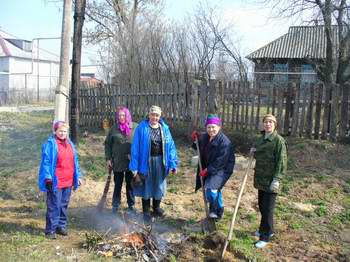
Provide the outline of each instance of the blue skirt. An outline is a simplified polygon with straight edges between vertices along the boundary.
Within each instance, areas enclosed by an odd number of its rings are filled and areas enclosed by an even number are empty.
[[[167,186],[166,181],[165,170],[162,161],[162,156],[155,156],[150,158],[150,164],[149,171],[147,175],[142,178],[144,178],[143,183],[141,186],[134,187],[134,195],[140,197],[144,199],[148,199],[152,198],[157,200],[161,200],[165,195]]]

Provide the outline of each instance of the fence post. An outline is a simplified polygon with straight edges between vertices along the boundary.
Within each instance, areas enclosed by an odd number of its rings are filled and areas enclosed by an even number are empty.
[[[309,138],[311,138],[312,134],[313,118],[313,114],[314,98],[314,83],[311,83],[310,88],[310,96],[309,103],[307,111],[307,115],[306,120],[307,118],[306,125],[306,136]]]
[[[290,120],[292,113],[292,91],[295,84],[292,82],[288,82],[286,96],[285,112],[284,123],[284,131],[283,131],[285,135],[290,135],[290,130],[289,132],[290,124]]]
[[[200,121],[199,125],[200,127],[204,127],[204,124],[207,111],[207,106],[206,99],[208,95],[208,92],[210,95],[210,91],[205,81],[201,81],[200,89],[200,93],[199,95],[200,99],[199,108],[199,121]]]
[[[258,98],[257,96],[257,107],[256,114],[255,125],[255,129],[258,130],[259,128],[260,118],[260,114],[261,98],[261,83],[259,82],[255,82],[256,86],[257,94]]]
[[[341,88],[342,88],[341,108],[340,119],[340,128],[339,133],[340,139],[344,139],[346,136],[347,126],[349,118],[349,112],[348,114],[349,106],[349,101],[348,103],[349,98],[349,94],[350,84],[343,84]]]
[[[330,122],[330,140],[334,142],[337,140],[337,126],[338,122],[339,104],[339,84],[333,84],[332,87],[331,103]]]
[[[293,107],[292,125],[291,136],[296,136],[298,131],[299,123],[299,117],[300,111],[299,113],[300,99],[300,82],[297,82],[299,83],[295,85],[295,91]],[[293,91],[294,93],[294,90]]]

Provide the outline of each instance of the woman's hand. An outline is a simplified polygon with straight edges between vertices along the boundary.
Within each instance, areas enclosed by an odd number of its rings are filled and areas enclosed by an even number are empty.
[[[192,132],[191,137],[192,141],[194,142],[194,141],[198,140],[198,139],[200,135],[200,133],[199,132],[195,130],[195,131]]]
[[[250,155],[254,155],[256,151],[256,149],[257,148],[253,147],[251,148],[250,149],[249,155],[250,153]]]
[[[279,183],[278,179],[274,178],[271,183],[269,188],[271,192],[276,193],[277,193],[277,192],[279,188]]]
[[[50,179],[45,179],[45,187],[47,190],[48,191],[52,191],[52,180]]]
[[[106,163],[108,172],[111,172],[112,168],[112,161],[111,160],[107,160],[107,162]]]

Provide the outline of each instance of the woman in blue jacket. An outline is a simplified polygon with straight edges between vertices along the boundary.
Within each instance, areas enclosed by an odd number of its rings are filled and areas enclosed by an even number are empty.
[[[232,174],[234,168],[235,162],[234,148],[233,145],[227,136],[222,132],[221,127],[222,126],[220,118],[214,114],[209,114],[205,124],[207,133],[202,134],[194,131],[191,136],[193,141],[198,140],[201,159],[200,158],[203,170],[198,173],[196,183],[196,191],[201,187],[200,176],[202,176],[204,181],[204,186],[206,198],[209,205],[209,217],[215,219],[219,219],[222,217],[224,210],[222,195],[222,189]],[[193,145],[194,149],[195,145]]]
[[[151,217],[150,209],[151,203],[151,199],[153,199],[153,215],[157,217],[163,216],[164,212],[160,207],[160,203],[166,192],[166,178],[169,172],[176,173],[177,163],[177,156],[175,144],[170,132],[168,125],[161,119],[161,108],[154,105],[149,109],[148,119],[142,121],[135,130],[131,148],[131,158],[129,168],[133,172],[134,195],[142,198],[142,203],[144,222],[149,224]]]
[[[40,190],[47,193],[46,202],[47,206],[45,235],[48,239],[56,239],[56,233],[65,236],[67,235],[67,212],[72,188],[77,189],[80,184],[80,171],[77,152],[73,144],[67,136],[68,132],[68,124],[62,121],[58,121],[54,123],[53,128],[54,135],[49,137],[42,147],[42,151],[41,162],[39,171],[38,184]]]

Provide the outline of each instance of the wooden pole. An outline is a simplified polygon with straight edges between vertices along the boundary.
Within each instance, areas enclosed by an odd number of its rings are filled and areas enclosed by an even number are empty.
[[[69,55],[70,47],[71,25],[72,1],[73,0],[64,0],[63,9],[62,31],[61,38],[61,46],[60,63],[58,84],[55,91],[55,120],[67,121],[68,119],[67,109],[67,105],[69,85]]]
[[[229,233],[224,246],[222,253],[221,259],[223,259],[229,242],[232,239],[233,231],[234,226],[240,202],[245,186],[246,182],[248,177],[249,171],[253,162],[253,155],[251,154],[249,158],[249,160],[247,168],[244,176],[243,181],[241,185],[238,197],[236,203],[229,230]]]

